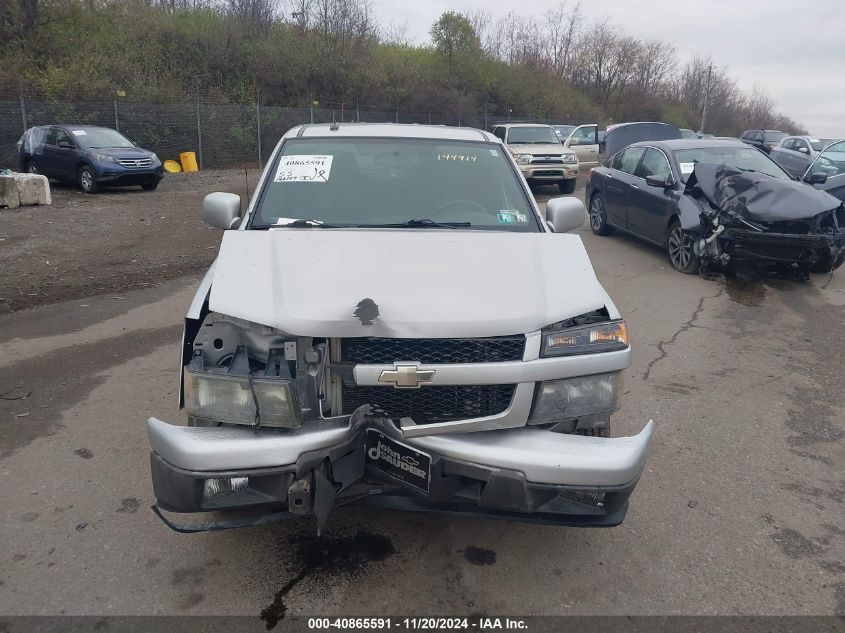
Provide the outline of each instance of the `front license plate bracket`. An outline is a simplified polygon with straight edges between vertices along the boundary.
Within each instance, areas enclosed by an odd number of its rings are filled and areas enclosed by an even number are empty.
[[[431,479],[431,464],[432,460],[430,455],[386,436],[383,432],[374,429],[367,429],[364,443],[365,459],[367,466],[371,467],[410,487],[429,494]]]

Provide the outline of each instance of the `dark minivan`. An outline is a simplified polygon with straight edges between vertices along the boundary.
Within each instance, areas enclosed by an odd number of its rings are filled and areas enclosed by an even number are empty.
[[[95,193],[103,186],[115,187],[139,185],[146,190],[155,190],[163,176],[162,164],[155,153],[137,146],[118,132],[110,128],[81,125],[36,126],[27,130],[19,142],[20,171],[41,174],[52,179],[77,183],[84,193]]]

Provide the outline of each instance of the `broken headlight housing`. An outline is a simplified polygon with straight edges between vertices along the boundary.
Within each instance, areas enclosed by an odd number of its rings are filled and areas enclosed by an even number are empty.
[[[622,389],[622,379],[621,372],[612,372],[543,382],[539,384],[533,408],[529,420],[529,424],[557,422],[602,414],[609,414],[619,408],[619,399]]]
[[[574,319],[551,326],[543,330],[541,357],[549,357],[596,353],[603,352],[621,350],[628,347],[628,340],[627,327],[624,320],[609,321],[600,323],[589,323],[585,325],[571,325]]]
[[[229,375],[210,371],[196,371],[189,365],[184,368],[184,404],[187,414],[196,422],[208,422],[253,425],[288,428],[300,426],[301,422],[293,381],[262,377]]]

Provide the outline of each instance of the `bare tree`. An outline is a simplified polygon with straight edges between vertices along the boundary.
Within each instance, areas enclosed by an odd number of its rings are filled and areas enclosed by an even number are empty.
[[[546,33],[546,54],[550,67],[558,78],[562,79],[567,76],[576,53],[577,39],[580,34],[584,18],[579,1],[574,7],[572,11],[567,11],[566,4],[562,3],[547,12],[545,16],[544,26]]]

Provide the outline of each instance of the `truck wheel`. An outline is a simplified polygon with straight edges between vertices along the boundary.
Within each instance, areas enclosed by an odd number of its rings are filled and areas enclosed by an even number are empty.
[[[606,208],[601,194],[597,193],[593,197],[590,202],[589,217],[591,230],[598,235],[610,235],[615,229],[607,224]]]
[[[670,262],[675,270],[687,274],[696,274],[700,268],[700,262],[699,258],[694,251],[694,239],[690,234],[683,230],[679,221],[675,220],[670,226],[667,238],[666,246]]]
[[[25,172],[31,174],[38,174],[39,172],[37,167],[34,162],[30,160],[26,165]]]
[[[574,192],[576,184],[576,179],[574,178],[572,179],[559,181],[559,187],[560,193],[565,194],[570,194]]]
[[[819,259],[811,266],[810,271],[814,273],[828,273],[839,268],[845,261],[845,251],[834,257],[831,253]]]
[[[77,181],[80,188],[84,193],[92,194],[97,192],[99,188],[96,181],[93,169],[89,165],[84,165],[79,169]]]

